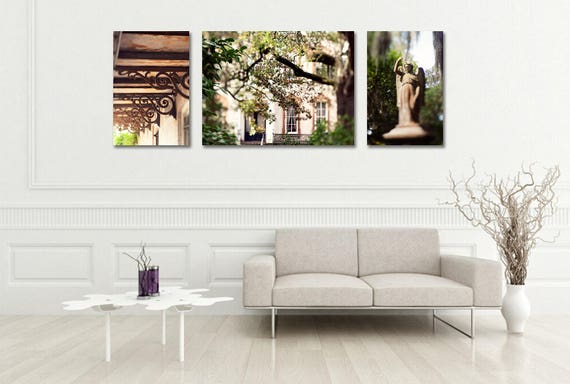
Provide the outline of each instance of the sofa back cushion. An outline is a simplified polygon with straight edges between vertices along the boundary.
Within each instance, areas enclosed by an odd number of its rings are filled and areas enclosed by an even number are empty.
[[[277,229],[276,234],[275,252],[276,260],[276,272],[277,276],[300,273],[333,273],[357,276],[358,270],[357,235],[356,229],[332,229],[297,228],[293,229]]]
[[[385,273],[422,273],[436,275],[440,275],[440,254],[438,232],[434,229],[412,228],[371,228],[371,229],[358,229],[358,246],[359,276],[364,276]]]

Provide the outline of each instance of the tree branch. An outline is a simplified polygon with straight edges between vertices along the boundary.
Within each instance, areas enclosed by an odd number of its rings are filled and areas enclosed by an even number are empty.
[[[335,85],[334,82],[325,78],[305,71],[301,68],[289,60],[281,56],[274,56],[278,62],[288,67],[293,70],[294,75],[297,77],[301,77],[306,78],[321,84],[328,85]]]
[[[249,80],[249,76],[252,69],[262,61],[266,55],[270,52],[270,48],[267,48],[263,50],[260,50],[260,56],[253,62],[241,73],[240,72],[239,80],[245,82],[245,81]]]

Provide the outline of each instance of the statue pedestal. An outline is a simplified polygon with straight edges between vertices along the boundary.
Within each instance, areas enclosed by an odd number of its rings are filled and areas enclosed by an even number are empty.
[[[382,135],[387,145],[429,145],[433,138],[431,134],[424,130],[418,123],[414,125],[405,125],[407,126],[397,125],[394,129]]]
[[[419,125],[409,125],[405,126],[397,125],[394,129],[384,134],[383,133],[383,138],[388,141],[412,141],[416,140],[420,141],[428,137],[430,135]]]

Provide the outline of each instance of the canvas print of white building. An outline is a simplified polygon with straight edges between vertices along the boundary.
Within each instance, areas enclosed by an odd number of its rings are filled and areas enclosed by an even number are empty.
[[[204,145],[230,145],[255,146],[278,145],[354,145],[354,33],[345,31],[288,31],[222,32],[203,32],[202,39],[202,88],[203,110],[202,140]]]
[[[189,58],[190,36],[188,31],[118,31],[113,33],[113,140],[115,146],[189,146],[189,131],[190,127],[189,110]]]

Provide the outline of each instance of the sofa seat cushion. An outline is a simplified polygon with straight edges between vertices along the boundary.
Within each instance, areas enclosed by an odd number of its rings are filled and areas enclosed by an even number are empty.
[[[430,306],[473,306],[473,292],[471,288],[457,282],[438,276],[425,274],[407,273],[389,273],[385,274],[378,274],[360,277],[373,288],[374,306],[409,306],[413,307]]]
[[[276,278],[273,289],[273,306],[321,306],[325,307],[332,306],[372,306],[372,288],[363,281],[356,277],[347,275],[324,273],[303,273],[280,276]]]

